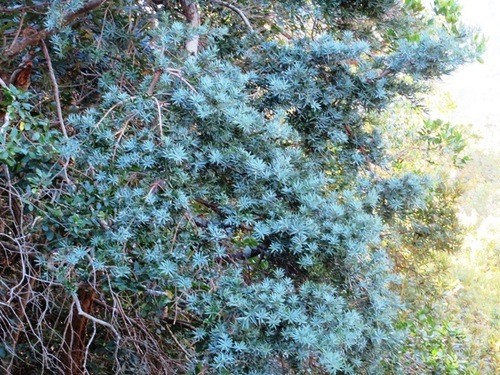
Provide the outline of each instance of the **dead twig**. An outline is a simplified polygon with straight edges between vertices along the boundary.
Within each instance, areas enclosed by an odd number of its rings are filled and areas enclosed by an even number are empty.
[[[12,14],[22,12],[35,12],[42,13],[41,11],[45,9],[47,7],[48,3],[42,3],[44,4],[25,6],[4,7],[0,7],[0,13],[5,14]]]
[[[121,340],[121,336],[114,326],[107,322],[93,316],[89,314],[84,311],[83,310],[78,297],[76,293],[72,293],[72,297],[78,313],[81,316],[95,323],[109,328],[113,333],[116,336],[117,340]]]
[[[178,78],[188,86],[193,92],[197,92],[195,88],[185,79],[180,70],[176,69],[168,69],[168,73]]]
[[[0,134],[1,134],[7,129],[10,124],[10,117],[8,111],[4,112],[2,112],[4,111],[0,112],[0,121],[3,121],[3,123],[0,127]],[[2,78],[0,78],[0,85],[3,89],[7,90],[9,89],[8,86]],[[3,95],[0,95],[0,99],[2,96]],[[2,118],[3,116],[3,120]]]
[[[161,111],[161,106],[157,98],[153,96],[153,100],[154,100],[157,106],[158,118],[158,122],[160,134],[160,139],[163,140],[163,127]]]
[[[159,69],[154,72],[154,73],[152,81],[149,87],[148,88],[147,92],[146,92],[148,96],[152,96],[154,91],[154,89],[160,78],[163,72],[163,70],[161,69]]]
[[[24,21],[25,13],[23,13],[20,20],[18,29],[16,33],[12,43],[10,47],[11,48],[17,43],[20,33],[21,35],[22,28],[24,24]]]
[[[48,69],[51,80],[53,86],[54,94],[56,105],[57,114],[60,125],[64,138],[68,138],[67,131],[64,122],[61,104],[58,84],[55,75],[52,64],[48,49],[44,41],[45,40],[41,40],[42,47],[47,64]]]
[[[0,87],[1,85],[4,89],[8,89],[8,86],[2,78],[0,78]]]
[[[41,41],[42,47],[46,60],[50,78],[53,86],[55,102],[56,102],[56,108],[58,119],[60,126],[62,132],[65,139],[69,139],[64,121],[60,99],[59,87],[55,75],[50,56],[48,49],[43,39]],[[63,165],[62,173],[61,174],[63,178],[68,184],[72,184],[67,172],[68,167],[70,163],[70,157],[67,157]]]
[[[190,354],[184,346],[180,343],[171,330],[168,325],[165,325],[165,326],[171,337],[177,346],[183,351],[187,358],[190,358],[191,356]]]
[[[122,101],[116,103],[107,110],[101,119],[97,122],[95,126],[96,128],[100,126],[103,122],[109,115],[113,110],[119,106],[124,104],[126,100],[122,100]],[[134,100],[135,98],[136,97],[132,96],[127,99],[129,100]]]

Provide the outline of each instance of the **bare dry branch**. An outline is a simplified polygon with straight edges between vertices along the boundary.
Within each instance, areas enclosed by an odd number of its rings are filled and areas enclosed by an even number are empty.
[[[78,312],[78,314],[97,324],[107,327],[112,331],[118,340],[121,340],[121,336],[114,326],[107,322],[93,316],[89,314],[84,311],[83,310],[77,295],[78,294],[74,293],[73,292],[72,297]]]
[[[153,78],[149,87],[148,86],[147,95],[152,96],[154,91],[154,89],[160,78],[163,72],[163,70],[161,69],[159,69],[154,72]]]
[[[0,79],[0,86],[1,86],[6,89],[8,89],[8,87],[4,80],[1,78]]]
[[[59,89],[56,77],[53,69],[51,60],[49,52],[45,43],[43,40],[41,40],[42,48],[45,56],[50,77],[52,82],[54,93],[58,118],[60,124],[61,130],[66,140],[68,137],[64,121],[60,99]]]
[[[95,126],[96,128],[102,124],[102,123],[113,110],[117,107],[123,104],[125,102],[121,101],[120,101],[108,109],[101,119],[97,122]],[[132,97],[131,99],[133,99]]]
[[[229,9],[237,13],[238,15],[243,21],[249,30],[250,32],[254,32],[254,30],[251,24],[246,16],[243,11],[233,4],[230,3],[225,1],[219,0],[212,0],[213,3],[216,4],[220,5]]]
[[[155,102],[157,106],[158,120],[159,129],[160,133],[160,139],[163,140],[163,125],[161,111],[161,106],[157,98],[156,97],[152,97]]]
[[[1,124],[0,129],[0,134],[4,132],[8,127],[10,124],[10,117],[8,112],[0,111],[0,122],[3,121],[3,124]],[[8,91],[8,87],[7,85],[1,77],[0,79],[0,85],[3,89],[7,89]],[[0,95],[0,99],[2,97],[1,93]]]
[[[13,41],[11,45],[11,49],[17,42],[20,34],[21,34],[22,28],[24,24],[25,13],[23,13],[21,17],[21,19],[19,23],[19,26]]]
[[[0,13],[5,14],[11,14],[23,12],[34,12],[42,10],[46,8],[48,4],[49,3],[44,3],[44,4],[25,6],[5,7],[0,7]]]
[[[181,349],[186,356],[188,358],[192,357],[191,356],[185,347],[180,343],[171,330],[168,325],[165,325],[165,326],[171,337],[179,348]]]

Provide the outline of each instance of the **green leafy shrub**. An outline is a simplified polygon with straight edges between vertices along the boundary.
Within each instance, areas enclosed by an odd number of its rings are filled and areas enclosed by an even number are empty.
[[[431,309],[423,309],[416,312],[414,316],[408,316],[400,322],[399,328],[406,330],[408,333],[408,337],[402,348],[402,352],[399,358],[402,362],[400,364],[406,374],[438,373],[441,374],[478,374],[473,365],[466,360],[466,352],[467,348],[465,334],[455,327],[452,322],[448,321]]]

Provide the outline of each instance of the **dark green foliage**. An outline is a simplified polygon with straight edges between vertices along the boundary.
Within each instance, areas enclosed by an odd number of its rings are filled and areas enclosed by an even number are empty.
[[[24,10],[15,10],[13,1],[0,9],[13,13],[36,31],[22,37],[42,36],[49,48],[52,70],[37,40],[28,45],[38,60],[28,96],[6,86],[4,94],[9,123],[1,132],[3,174],[10,179],[2,185],[2,206],[15,199],[22,214],[11,213],[1,237],[7,265],[20,255],[24,266],[2,274],[2,299],[12,304],[12,310],[1,308],[4,367],[19,373],[33,367],[55,373],[60,369],[85,366],[94,373],[219,373],[223,374],[326,373],[381,373],[381,362],[396,351],[399,340],[394,323],[401,305],[391,286],[396,280],[382,238],[385,226],[424,206],[426,178],[394,172],[384,146],[384,134],[369,120],[401,95],[413,98],[422,90],[424,80],[445,74],[476,55],[470,34],[449,32],[446,24],[393,1],[260,2],[257,6],[244,1],[233,4],[255,25],[251,33],[238,11],[218,1],[198,3],[204,25],[193,31],[185,2],[115,0],[104,3],[73,0],[36,4]],[[0,15],[6,40],[2,68],[9,74],[21,61],[7,15]],[[189,54],[184,45],[199,35],[199,54]],[[54,86],[52,74],[58,79],[59,95],[53,103]],[[57,135],[56,128],[63,128],[69,136]]]
[[[452,325],[453,323],[438,315],[432,309],[424,308],[416,312],[414,316],[407,316],[397,327],[404,329],[408,332],[407,340],[401,349],[403,354],[400,357],[401,365],[405,374],[439,373],[448,374],[479,374],[472,363],[468,363],[464,360],[466,348],[464,333]]]

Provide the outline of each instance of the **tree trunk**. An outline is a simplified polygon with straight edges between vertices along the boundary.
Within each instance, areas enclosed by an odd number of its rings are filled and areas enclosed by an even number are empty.
[[[189,23],[194,28],[198,28],[201,24],[200,20],[200,16],[199,12],[198,5],[195,0],[181,0],[180,2],[184,15]],[[193,38],[186,43],[186,50],[192,55],[197,55],[198,51],[199,43],[199,35],[195,35]]]
[[[64,350],[66,357],[65,363],[67,364],[68,375],[80,375],[85,373],[84,364],[86,345],[86,330],[89,319],[79,314],[76,306],[73,306],[72,318],[67,328],[63,345]],[[84,286],[79,288],[77,295],[81,305],[82,310],[87,313],[91,314],[93,309],[94,294],[94,290],[88,287]]]

